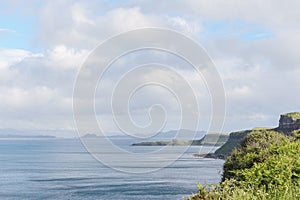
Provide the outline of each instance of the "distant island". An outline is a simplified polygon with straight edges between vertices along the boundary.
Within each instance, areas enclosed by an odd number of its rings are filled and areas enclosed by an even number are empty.
[[[24,139],[29,138],[27,139],[34,138],[38,138],[45,139],[56,138],[55,136],[43,135],[12,135],[9,134],[5,135],[0,135],[0,138],[3,139],[8,138],[6,139],[11,139],[11,138],[15,139],[17,138]]]
[[[201,139],[197,140],[191,140],[185,141],[187,140],[181,140],[173,139],[170,141],[153,141],[145,142],[133,143],[132,146],[168,146],[166,145],[174,146],[178,146],[195,145],[193,146],[207,145],[211,146],[212,145],[220,146],[224,144],[228,139],[229,135],[225,134],[221,134],[211,133],[213,134],[208,134],[202,137]],[[215,138],[218,138],[218,140],[216,144],[214,141]]]
[[[142,143],[148,146],[152,145],[150,144],[146,144],[149,142],[158,141],[156,146],[160,146],[165,145],[170,142],[175,145],[187,145],[190,143],[189,139],[192,138],[201,138],[205,135],[205,131],[194,131],[185,129],[181,129],[179,130],[171,130],[163,132],[160,132],[149,138],[150,141],[146,141],[143,139],[129,135],[125,134],[115,133],[106,133],[106,135],[97,135],[99,134],[89,132],[80,136],[81,139],[97,139],[101,138],[106,137],[114,141],[121,140],[123,140],[129,142],[129,145],[135,144],[138,144],[136,146],[143,146],[138,143]],[[179,131],[181,133],[180,140],[172,140],[174,137],[175,139]],[[195,143],[199,141],[195,140]],[[205,140],[208,142],[209,144],[209,140]]]
[[[84,135],[79,138],[97,138],[101,137],[97,135],[92,133],[88,133]]]
[[[7,128],[0,128],[0,138],[71,138],[75,136],[76,135],[75,130],[59,130],[47,129],[49,130],[43,129],[27,129]]]

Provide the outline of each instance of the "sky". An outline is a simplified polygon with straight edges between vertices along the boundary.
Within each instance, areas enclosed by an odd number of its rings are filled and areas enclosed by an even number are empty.
[[[300,21],[299,2],[295,1],[260,1],[206,1],[202,0],[130,1],[109,0],[97,1],[70,0],[60,1],[56,0],[46,1],[37,0],[27,1],[8,1],[0,0],[0,129],[37,130],[50,130],[60,136],[72,136],[76,128],[72,108],[74,83],[82,65],[92,50],[105,40],[117,34],[136,29],[151,27],[167,28],[184,34],[201,44],[215,64],[223,83],[226,96],[226,114],[223,132],[228,132],[257,127],[273,127],[277,125],[280,114],[300,110],[300,62],[298,49],[300,45]],[[96,112],[98,119],[102,122],[103,130],[109,132],[118,132],[107,106],[111,99],[112,85],[128,70],[137,64],[154,61],[173,66],[192,84],[199,100],[201,121],[199,130],[205,130],[209,124],[211,108],[209,94],[202,79],[200,78],[181,61],[163,52],[144,51],[120,60],[111,66],[104,79],[105,87],[99,87]],[[134,121],[142,127],[149,122],[148,108],[155,104],[164,105],[167,112],[168,122],[164,128],[167,130],[190,127],[178,127],[180,120],[178,106],[172,95],[158,87],[151,87],[137,93],[130,102],[130,111]],[[160,69],[154,69],[138,74],[137,79],[153,77],[173,81],[169,73]],[[172,87],[181,88],[181,83],[175,83]]]

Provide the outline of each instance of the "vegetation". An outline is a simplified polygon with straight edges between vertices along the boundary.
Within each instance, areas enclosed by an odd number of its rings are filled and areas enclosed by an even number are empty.
[[[232,152],[233,150],[239,146],[240,142],[241,141],[233,140],[228,140],[225,144],[215,151],[215,154],[218,155],[223,155],[225,157],[229,156]]]
[[[224,157],[226,158],[231,155],[234,150],[240,146],[242,140],[249,134],[253,132],[262,131],[272,131],[273,129],[266,127],[257,127],[250,130],[244,130],[230,133],[230,134],[229,138],[225,144],[215,151],[216,156],[220,157]]]
[[[300,129],[293,131],[291,135],[291,137],[295,140],[300,140]]]
[[[269,130],[256,130],[248,134],[237,149],[233,151],[232,155],[227,160],[224,165],[224,170],[222,182],[220,184],[204,186],[198,185],[198,193],[188,198],[192,200],[239,199],[292,199],[290,200],[300,199],[300,143],[299,136],[300,130],[294,131],[291,137]]]
[[[274,131],[261,131],[254,131],[247,135],[238,148],[234,150],[232,154],[227,160],[224,165],[223,179],[235,178],[239,181],[240,177],[236,176],[236,171],[253,167],[254,163],[260,163],[265,161],[271,155],[269,151],[270,151],[270,146],[277,147],[289,143],[289,139],[284,135],[278,133]]]
[[[232,180],[226,180],[226,181],[216,185],[210,185],[202,186],[200,183],[198,186],[198,192],[187,199],[190,200],[255,200],[296,200],[300,198],[300,187],[294,185],[294,184],[290,185],[286,184],[284,187],[276,186],[271,187],[267,190],[261,187],[257,187],[250,184],[247,186],[241,186],[238,181]]]
[[[215,154],[218,155],[223,155],[221,156],[226,157],[230,155],[231,155],[232,151],[239,146],[241,142],[244,138],[245,136],[251,132],[251,130],[245,130],[241,131],[235,132],[230,133],[229,138],[225,144],[215,151]]]
[[[294,120],[300,120],[300,112],[291,112],[293,113],[288,113],[283,116],[286,116],[292,118]]]
[[[271,128],[269,127],[256,127],[251,130],[253,131],[258,131],[267,130],[271,130]]]

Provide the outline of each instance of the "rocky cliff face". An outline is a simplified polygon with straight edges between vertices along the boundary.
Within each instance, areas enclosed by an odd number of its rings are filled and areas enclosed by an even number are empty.
[[[296,130],[300,129],[300,119],[296,116],[299,116],[300,114],[300,113],[289,113],[280,116],[279,125],[277,128],[274,129],[277,131],[282,132],[287,135],[289,135],[295,130]]]
[[[280,117],[279,124],[277,128],[274,128],[264,129],[267,130],[280,132],[284,134],[289,135],[294,131],[300,129],[300,112],[292,112],[294,113],[289,113],[281,115]],[[228,141],[225,144],[215,151],[215,157],[223,157],[225,158],[230,155],[234,148],[238,147],[243,139],[250,133],[256,129],[252,129],[254,130],[248,130],[237,132],[230,133]]]
[[[215,156],[215,157],[220,158],[225,158],[230,155],[234,148],[236,148],[246,136],[248,134],[252,131],[250,130],[243,130],[245,131],[234,132],[230,133],[229,137],[226,143],[214,152]]]

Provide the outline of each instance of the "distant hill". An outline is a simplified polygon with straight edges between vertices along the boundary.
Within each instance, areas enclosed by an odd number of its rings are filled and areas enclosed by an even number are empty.
[[[92,133],[88,133],[81,137],[82,138],[96,138],[101,137],[97,135]]]
[[[203,137],[205,135],[205,131],[195,131],[184,129],[180,129],[182,130],[173,130],[162,132],[159,133],[154,136],[147,139],[149,141],[155,141],[162,140],[169,141],[175,138],[179,140],[190,140],[196,138],[194,139],[199,139]],[[180,131],[180,137],[178,134]]]
[[[29,137],[38,137],[42,136],[51,137],[51,136],[56,137],[75,137],[78,135],[72,130],[48,130],[22,129],[5,128],[3,129],[0,128],[0,138],[2,138],[7,137],[5,138],[17,136],[20,138]]]
[[[9,139],[16,138],[21,138],[19,139],[24,138],[24,139],[29,138],[27,139],[31,138],[42,138],[46,139],[50,138],[48,139],[52,138],[56,138],[55,136],[41,135],[0,135],[0,138],[4,139],[5,138],[11,138]]]
[[[165,140],[172,140],[173,138],[177,138],[181,140],[188,140],[192,138],[196,138],[197,139],[202,138],[205,134],[205,132],[203,131],[193,131],[185,129],[181,129],[181,130],[173,130],[162,132],[160,132],[151,137],[147,138],[148,141]],[[146,139],[141,139],[137,137],[131,136],[129,133],[128,135],[124,133],[125,134],[121,134],[113,133],[114,134],[109,133],[104,135],[106,137],[114,139],[131,139],[140,141],[144,141]],[[87,138],[102,137],[102,135],[98,135],[94,133],[87,133],[84,135],[80,137],[83,138]],[[180,131],[180,137],[178,137],[178,132]],[[137,135],[138,137],[138,134],[134,134]],[[143,136],[142,133],[141,136]]]

